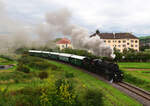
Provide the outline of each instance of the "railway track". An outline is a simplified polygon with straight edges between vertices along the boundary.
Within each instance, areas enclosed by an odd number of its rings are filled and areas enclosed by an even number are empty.
[[[122,83],[118,83],[118,85],[130,91],[143,98],[149,101],[150,101],[150,93],[144,90],[130,84],[125,82],[120,82]]]

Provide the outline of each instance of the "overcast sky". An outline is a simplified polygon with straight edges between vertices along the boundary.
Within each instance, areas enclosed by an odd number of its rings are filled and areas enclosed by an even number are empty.
[[[19,20],[23,22],[28,26],[33,26],[37,24],[45,22],[44,21],[44,17],[46,13],[62,8],[68,8],[72,13],[72,23],[74,23],[82,26],[88,29],[90,31],[88,32],[93,32],[97,29],[100,29],[100,31],[105,32],[131,32],[138,35],[150,35],[150,0],[3,0],[5,4],[5,8],[11,18]]]

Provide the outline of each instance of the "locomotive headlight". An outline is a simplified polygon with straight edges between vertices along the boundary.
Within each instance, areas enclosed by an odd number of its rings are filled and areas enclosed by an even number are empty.
[[[120,75],[123,76],[123,74]]]
[[[117,75],[118,74],[115,74],[115,78]]]

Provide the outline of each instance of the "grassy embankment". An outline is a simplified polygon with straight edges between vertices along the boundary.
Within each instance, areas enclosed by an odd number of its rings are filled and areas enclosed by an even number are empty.
[[[133,68],[136,69],[150,69],[150,62],[122,62],[118,63],[120,68],[123,69]]]
[[[128,82],[135,85],[148,91],[150,91],[150,63],[146,62],[148,63],[138,62],[140,63],[132,62],[125,62],[121,63],[118,63],[121,69],[122,70],[123,70],[125,75],[124,77],[124,81]]]
[[[6,105],[4,106],[11,105],[24,105],[41,106],[45,105],[46,106],[51,104],[52,105],[59,105],[63,106],[65,104],[77,106],[76,105],[90,106],[92,105],[96,106],[100,105],[109,106],[117,105],[118,106],[139,106],[140,104],[131,98],[109,85],[77,69],[67,65],[55,62],[56,61],[50,61],[33,57],[27,57],[29,58],[24,58],[23,62],[24,64],[19,63],[18,67],[7,70],[0,70],[0,105]],[[40,74],[44,72],[48,74],[49,75],[42,74]],[[20,69],[24,69],[23,73]],[[28,73],[28,69],[30,70]]]

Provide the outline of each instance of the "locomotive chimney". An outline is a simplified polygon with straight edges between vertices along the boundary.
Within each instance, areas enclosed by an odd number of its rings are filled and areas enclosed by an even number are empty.
[[[97,28],[96,33],[98,36],[100,33],[100,32]]]

